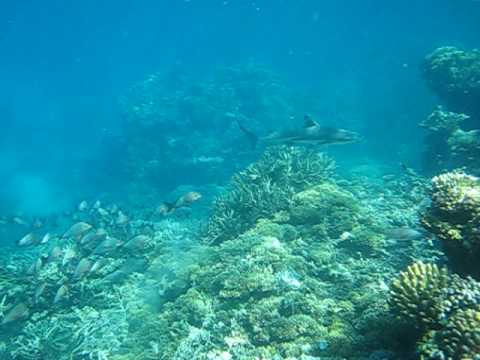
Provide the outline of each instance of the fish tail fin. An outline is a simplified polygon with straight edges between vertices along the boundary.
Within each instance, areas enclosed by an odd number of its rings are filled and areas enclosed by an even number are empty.
[[[255,133],[248,129],[243,126],[237,118],[237,123],[240,129],[246,136],[253,150],[254,149],[255,149],[258,143],[258,137]]]
[[[176,208],[176,203],[168,202],[163,202],[163,207],[164,205],[167,214],[169,214],[173,212]]]

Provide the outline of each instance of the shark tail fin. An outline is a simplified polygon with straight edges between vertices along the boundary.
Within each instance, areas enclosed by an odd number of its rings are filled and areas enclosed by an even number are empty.
[[[248,129],[243,126],[237,118],[237,123],[241,131],[244,133],[252,148],[253,149],[255,149],[258,143],[258,137],[255,133]]]

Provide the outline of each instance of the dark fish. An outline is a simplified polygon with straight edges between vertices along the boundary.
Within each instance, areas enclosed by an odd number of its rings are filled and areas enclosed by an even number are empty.
[[[127,243],[122,247],[131,251],[140,251],[144,250],[147,244],[150,239],[151,238],[145,235],[137,235],[127,242]]]
[[[252,146],[255,147],[259,141],[269,144],[305,145],[319,145],[344,144],[361,141],[361,138],[359,134],[348,130],[320,125],[309,116],[305,114],[303,127],[299,128],[276,131],[262,138],[260,138],[254,133],[243,126],[237,119],[237,123],[240,129],[244,132]]]
[[[74,272],[73,276],[73,280],[77,281],[82,279],[85,275],[89,273],[91,269],[93,264],[92,263],[89,259],[83,257],[77,265]]]
[[[6,314],[2,321],[2,325],[3,325],[23,319],[27,317],[28,317],[30,311],[28,307],[25,303],[21,302],[20,302],[9,310]]]
[[[80,240],[80,244],[83,245],[94,243],[101,241],[105,239],[107,235],[106,231],[103,229],[98,229],[97,231],[93,232],[89,232],[83,236]]]
[[[126,279],[130,275],[135,272],[140,272],[144,271],[148,264],[147,260],[143,258],[137,258],[135,259],[129,259],[118,269],[104,278],[105,281],[111,283],[117,283]]]
[[[93,254],[98,255],[104,255],[112,252],[122,245],[124,245],[122,241],[116,238],[108,236],[105,240],[98,244],[98,246],[94,249]]]
[[[202,195],[198,192],[192,191],[180,196],[174,203],[165,202],[157,208],[157,212],[162,215],[166,215],[173,212],[179,208],[188,206],[202,198]]]

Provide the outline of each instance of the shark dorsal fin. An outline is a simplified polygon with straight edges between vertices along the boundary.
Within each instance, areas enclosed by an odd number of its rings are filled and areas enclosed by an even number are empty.
[[[304,118],[304,123],[303,127],[306,128],[312,127],[314,126],[318,126],[318,123],[312,119],[309,115],[305,115]]]

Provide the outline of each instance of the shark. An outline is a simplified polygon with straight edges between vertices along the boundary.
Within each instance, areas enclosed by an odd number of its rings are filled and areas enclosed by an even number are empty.
[[[246,136],[253,149],[255,148],[259,142],[269,145],[281,144],[290,145],[320,145],[343,144],[358,142],[362,139],[358,133],[344,129],[321,125],[314,120],[309,115],[305,115],[303,127],[275,131],[264,137],[259,137],[252,131],[244,127],[242,123],[237,118],[237,123],[240,129]]]

